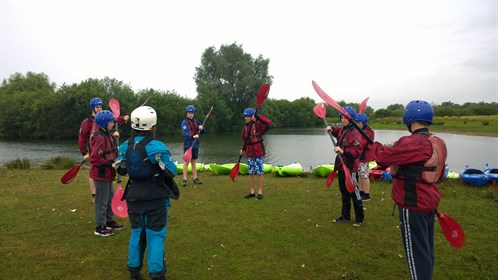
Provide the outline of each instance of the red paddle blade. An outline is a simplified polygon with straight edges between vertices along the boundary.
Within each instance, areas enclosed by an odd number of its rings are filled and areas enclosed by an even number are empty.
[[[258,109],[261,105],[266,99],[269,93],[270,87],[270,85],[268,84],[263,84],[258,91],[258,93],[256,97],[256,106]]]
[[[460,249],[465,241],[465,237],[464,232],[460,225],[451,217],[436,210],[436,215],[440,225],[443,233],[445,237],[453,246]]]
[[[312,84],[315,90],[320,97],[328,104],[333,107],[337,110],[349,120],[351,120],[352,119],[350,115],[333,99],[324,92],[318,85],[315,81],[312,81]]]
[[[366,99],[362,101],[359,107],[359,113],[363,113],[366,108],[368,100],[369,100],[369,97],[366,98]]]
[[[352,179],[351,176],[350,170],[345,166],[343,166],[343,170],[345,174],[345,178],[346,188],[349,193],[353,193],[354,192],[356,187],[355,184]]]
[[[231,170],[229,175],[230,175],[231,180],[234,182],[236,181],[239,174],[240,166],[240,162],[238,162]]]
[[[121,218],[125,218],[128,217],[128,210],[126,200],[121,200],[122,197],[124,192],[122,188],[121,183],[119,183],[117,188],[112,199],[112,210],[115,215]]]
[[[335,178],[336,174],[335,170],[332,170],[332,171],[328,176],[326,180],[326,185],[329,190]]]
[[[116,119],[120,116],[120,102],[113,98],[109,100],[109,107],[110,107],[113,114]]]
[[[83,160],[82,162],[73,167],[64,174],[61,178],[61,180],[60,180],[62,184],[67,184],[71,182],[76,176],[80,170],[81,167],[84,162]]]
[[[192,147],[188,149],[187,149],[184,154],[183,159],[184,161],[188,163],[189,162],[191,161],[192,157]]]
[[[326,117],[326,109],[325,104],[320,102],[313,108],[313,112],[319,117],[323,119]]]

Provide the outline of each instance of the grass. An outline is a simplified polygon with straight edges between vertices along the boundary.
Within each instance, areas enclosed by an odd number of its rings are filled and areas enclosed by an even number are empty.
[[[365,203],[365,226],[357,229],[350,224],[332,224],[332,219],[339,216],[341,205],[336,181],[330,190],[325,188],[325,179],[311,175],[305,178],[279,178],[271,174],[265,175],[265,197],[262,201],[242,198],[248,191],[248,176],[240,176],[236,183],[231,182],[228,176],[220,176],[207,172],[202,172],[203,185],[181,187],[181,198],[170,207],[166,252],[169,279],[409,279],[398,224],[397,210],[393,216],[393,204],[390,198],[390,183],[372,181],[372,200]],[[127,279],[126,261],[130,229],[128,220],[116,219],[125,224],[126,229],[106,238],[94,236],[94,212],[88,189],[88,170],[82,170],[75,180],[66,186],[58,181],[65,171],[36,169],[24,170],[12,170],[1,168],[0,173],[0,225],[3,229],[0,245],[1,279]],[[442,196],[440,210],[456,219],[462,226],[466,235],[466,242],[461,250],[452,247],[444,238],[439,226],[436,226],[435,241],[436,262],[434,279],[498,279],[498,248],[497,244],[498,202],[497,190],[490,186],[479,188],[467,186],[458,181],[446,181],[440,185]],[[182,177],[176,177],[178,184]]]

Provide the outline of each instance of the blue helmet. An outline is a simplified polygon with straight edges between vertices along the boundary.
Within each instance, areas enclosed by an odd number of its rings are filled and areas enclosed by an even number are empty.
[[[358,113],[354,118],[355,123],[356,122],[361,122],[365,127],[368,123],[368,116],[366,114],[362,113]]]
[[[195,113],[196,111],[196,109],[194,105],[188,105],[186,108],[186,112]]]
[[[244,116],[247,117],[253,117],[251,116],[255,115],[256,111],[252,108],[246,108],[244,111]]]
[[[356,111],[353,107],[347,106],[343,108],[351,117],[354,121],[356,115]],[[343,116],[342,112],[341,114],[340,112],[339,117]]]
[[[115,117],[114,117],[113,113],[107,110],[103,110],[99,112],[98,112],[96,116],[95,117],[95,121],[98,126],[104,129],[107,129],[107,126],[110,121],[115,121]]]
[[[406,105],[403,114],[403,122],[406,126],[410,127],[411,124],[415,121],[424,121],[428,122],[432,124],[434,112],[431,104],[425,101],[421,100],[413,100]]]
[[[103,106],[103,102],[100,98],[96,97],[90,100],[90,107],[91,111],[94,111],[94,107],[97,106]]]

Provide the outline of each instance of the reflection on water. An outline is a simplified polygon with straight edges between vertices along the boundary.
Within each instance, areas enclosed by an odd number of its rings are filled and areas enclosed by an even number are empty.
[[[305,170],[310,170],[310,166],[314,166],[334,162],[335,156],[332,151],[332,143],[329,137],[322,128],[313,128],[311,129],[272,129],[264,136],[266,151],[266,162],[275,165],[285,165],[297,162],[301,164]],[[467,165],[481,169],[487,162],[492,167],[498,167],[498,137],[471,136],[443,133],[438,133],[446,142],[448,149],[448,158],[447,162],[453,171],[461,171]],[[67,155],[79,161],[81,157],[76,140],[71,141],[60,141],[16,142],[0,141],[0,164],[18,158],[28,158],[34,166],[44,161],[59,155]],[[242,140],[238,134],[208,134],[201,135],[201,148],[198,162],[208,163],[232,163],[238,160]],[[410,134],[406,131],[376,130],[376,140],[382,143],[391,143],[402,137]],[[183,145],[181,136],[160,138],[167,144],[176,160],[182,161]]]

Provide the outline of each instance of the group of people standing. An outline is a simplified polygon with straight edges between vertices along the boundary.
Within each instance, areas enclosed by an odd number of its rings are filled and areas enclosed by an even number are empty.
[[[403,243],[412,279],[431,279],[434,266],[434,230],[435,212],[440,200],[440,195],[436,185],[443,177],[441,170],[447,157],[433,160],[435,154],[446,154],[435,150],[428,128],[432,123],[434,113],[431,104],[421,100],[413,100],[404,108],[403,121],[411,135],[401,138],[392,145],[384,145],[374,141],[374,131],[368,124],[368,116],[363,113],[357,113],[353,107],[343,107],[349,116],[339,114],[341,125],[326,128],[338,141],[332,152],[337,154],[335,168],[337,172],[342,202],[341,215],[332,221],[336,223],[351,222],[351,201],[355,212],[354,226],[360,227],[364,225],[365,216],[362,202],[370,200],[370,186],[368,170],[368,163],[374,160],[380,165],[392,166],[394,182],[392,192],[392,198],[399,209],[399,217]],[[90,159],[90,189],[95,202],[96,235],[109,236],[113,234],[112,230],[119,230],[125,228],[114,221],[111,206],[113,191],[112,182],[116,174],[116,164],[119,163],[118,172],[122,175],[128,174],[130,178],[122,199],[127,200],[129,218],[132,229],[129,246],[128,267],[132,279],[142,279],[140,273],[145,253],[147,249],[149,273],[153,279],[165,279],[164,246],[167,230],[167,221],[170,198],[178,199],[179,192],[172,178],[177,174],[177,167],[166,144],[156,139],[157,119],[156,110],[147,106],[141,106],[131,113],[132,136],[118,148],[114,139],[119,137],[119,132],[113,130],[115,122],[127,122],[130,118],[126,115],[116,119],[111,111],[102,110],[103,103],[101,99],[95,98],[90,101],[92,115],[81,122],[79,137],[80,150],[85,160]],[[240,154],[246,154],[249,170],[250,192],[243,197],[263,199],[263,169],[265,150],[262,137],[270,128],[272,121],[252,108],[246,108],[243,113],[246,124],[240,135],[243,143]],[[186,109],[186,117],[181,124],[181,130],[184,137],[184,152],[192,147],[192,160],[184,163],[182,185],[187,186],[188,163],[192,165],[193,184],[203,184],[197,175],[196,168],[200,144],[199,135],[206,132],[201,122],[195,118],[196,108],[190,104]],[[351,179],[356,188],[354,192],[348,192],[346,179]],[[255,189],[256,177],[258,186],[257,195]],[[343,169],[342,162],[348,167]]]

